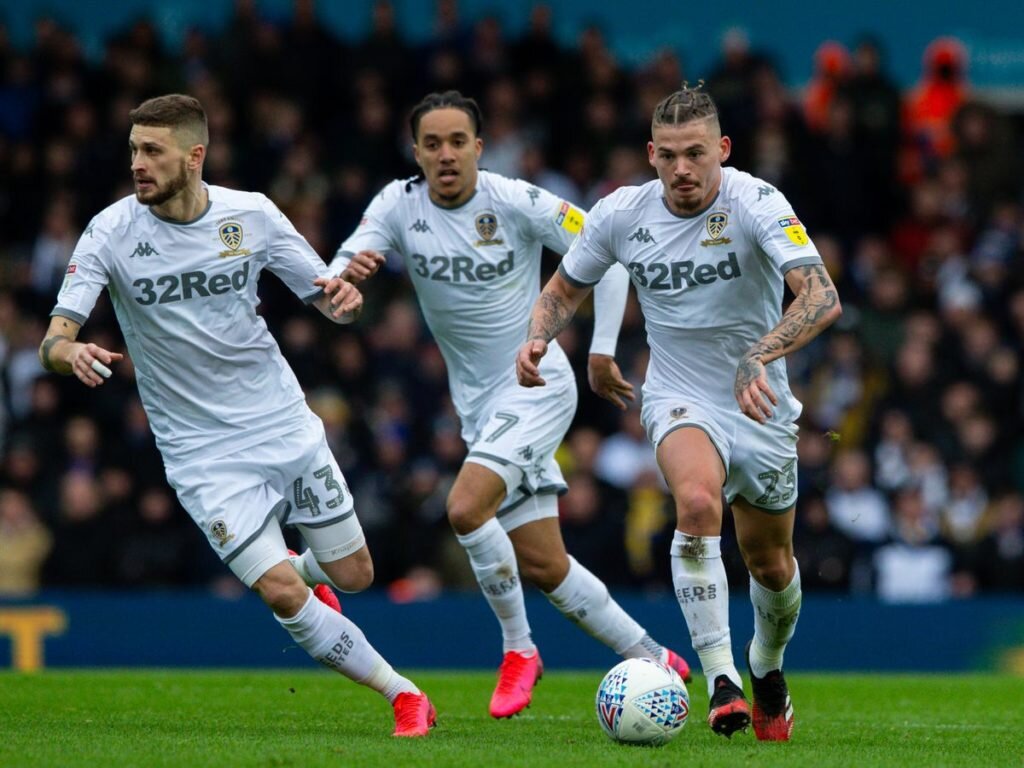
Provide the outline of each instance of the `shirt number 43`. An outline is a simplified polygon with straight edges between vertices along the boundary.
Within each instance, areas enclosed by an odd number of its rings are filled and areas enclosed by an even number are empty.
[[[298,477],[293,483],[294,501],[298,509],[308,509],[311,515],[316,516],[321,515],[321,497],[316,494],[312,485],[306,485],[302,477]],[[340,506],[345,500],[345,487],[335,479],[332,469],[328,464],[312,472],[315,479],[323,481],[324,488],[329,492],[334,493],[334,497],[326,500],[327,509],[334,509]]]

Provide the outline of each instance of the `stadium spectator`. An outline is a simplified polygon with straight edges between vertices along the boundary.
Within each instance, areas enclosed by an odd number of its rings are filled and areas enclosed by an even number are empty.
[[[952,129],[954,116],[969,96],[970,88],[966,76],[967,54],[962,43],[953,37],[941,37],[930,43],[923,56],[921,80],[905,98],[903,119],[906,153],[902,162],[901,174],[905,182],[915,182],[935,168],[939,160],[948,156],[955,147]]]
[[[808,135],[795,82],[736,29],[723,36],[719,60],[704,73],[691,68],[697,57],[684,48],[584,67],[573,42],[564,46],[559,36],[574,34],[566,15],[535,3],[529,24],[518,37],[510,15],[502,15],[499,46],[508,52],[501,76],[517,89],[519,130],[529,139],[518,175],[571,201],[622,182],[615,148],[640,140],[662,91],[651,83],[671,76],[706,79],[733,144],[731,162],[782,189],[800,212],[837,284],[873,377],[861,385],[870,395],[849,412],[859,428],[828,437],[808,409],[800,419],[800,493],[827,490],[829,467],[846,448],[860,448],[873,458],[876,483],[890,483],[877,450],[883,409],[910,419],[913,442],[932,444],[949,477],[955,506],[958,468],[968,466],[958,427],[973,410],[988,412],[967,433],[1000,445],[1003,481],[1024,490],[1024,402],[1020,350],[1024,348],[1020,109],[983,91],[972,92],[950,119],[951,151],[906,177],[891,171],[894,90],[887,80],[885,52],[865,37],[851,41],[853,72],[838,93],[852,105],[853,130],[871,180],[864,235],[843,243],[811,214],[821,182],[807,159]],[[200,19],[181,18],[182,27],[168,27],[166,14],[128,23],[99,41],[42,14],[23,46],[13,25],[0,39],[0,485],[26,492],[46,525],[55,525],[59,479],[54,462],[65,421],[83,414],[104,425],[99,478],[106,495],[110,477],[132,476],[130,495],[114,506],[134,511],[142,489],[167,485],[127,357],[98,393],[41,374],[33,353],[52,297],[32,288],[30,277],[35,244],[50,244],[43,222],[52,207],[70,211],[72,232],[83,232],[97,207],[133,192],[123,169],[129,112],[150,87],[185,88],[205,104],[214,142],[203,169],[207,183],[269,192],[295,147],[310,147],[329,190],[323,208],[294,201],[287,188],[279,204],[296,206],[296,224],[324,249],[342,240],[359,222],[365,202],[385,180],[404,173],[411,161],[399,119],[418,92],[468,87],[470,40],[481,14],[452,0],[438,1],[430,43],[415,49],[402,35],[404,6],[384,2],[364,19],[376,36],[353,39],[323,3],[271,9],[264,3],[236,0],[220,29]],[[360,327],[315,329],[323,366],[314,378],[341,394],[349,414],[338,408],[328,438],[346,475],[379,470],[367,417],[389,391],[376,383],[391,378],[409,401],[409,467],[424,459],[441,467],[441,484],[452,481],[465,455],[435,346],[421,327],[392,366],[388,344],[375,345],[398,326],[377,330],[389,304],[411,300],[408,283],[389,270],[370,282]],[[653,547],[653,570],[640,580],[646,589],[672,589],[660,543],[644,534],[663,511],[656,486],[636,491],[636,539]],[[587,348],[572,326],[580,398],[573,429],[592,428],[603,438],[617,432],[617,415],[583,385]],[[625,378],[639,386],[645,349],[642,320],[631,296],[618,348]],[[613,110],[604,114],[613,151],[595,151],[581,134],[581,110],[593,91],[609,92]],[[436,565],[447,588],[477,589],[460,548],[443,523]],[[268,276],[260,283],[260,313],[277,335],[303,310]],[[787,360],[793,390],[802,401],[825,354],[825,344],[799,351]],[[120,351],[123,345],[111,306],[102,296],[89,320],[91,336]],[[959,363],[980,318],[995,327],[998,340],[966,368]],[[212,554],[192,582],[221,587],[233,579]],[[266,103],[287,118],[277,151],[266,151]],[[605,43],[596,28],[583,37],[588,51],[623,50],[620,30],[609,26]],[[378,127],[373,152],[364,151],[355,115],[364,110]],[[942,415],[947,394],[954,401],[973,386],[970,409],[952,419]],[[971,468],[989,499],[1002,493],[985,468]],[[113,549],[124,550],[128,525],[109,530]],[[295,80],[330,49],[333,62]],[[394,562],[393,572],[408,573],[413,562]],[[579,316],[585,329],[591,315],[585,306]]]
[[[851,65],[849,52],[843,44],[833,40],[829,40],[820,44],[814,55],[814,72],[804,95],[804,113],[807,126],[812,133],[821,134],[827,131],[838,95],[846,85],[851,75]]]
[[[0,539],[5,543],[0,549],[0,596],[13,597],[31,595],[40,588],[42,567],[53,544],[49,529],[39,520],[28,496],[20,491],[8,488],[0,490]]]

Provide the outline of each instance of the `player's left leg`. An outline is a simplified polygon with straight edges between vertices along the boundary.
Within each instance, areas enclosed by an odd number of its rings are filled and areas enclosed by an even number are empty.
[[[516,515],[524,511],[533,518],[509,531],[523,578],[536,585],[559,611],[588,634],[603,643],[624,658],[650,658],[672,666],[687,681],[691,676],[689,666],[682,657],[658,643],[611,596],[605,584],[566,552],[557,517],[557,500],[555,494],[542,494],[528,498],[517,510]],[[536,507],[531,516],[529,506]]]
[[[732,504],[738,542],[747,567],[751,574],[750,593],[754,611],[755,635],[746,648],[754,697],[753,722],[755,732],[759,740],[785,741],[790,738],[794,721],[792,704],[783,672],[783,656],[787,645],[793,636],[801,605],[801,590],[798,564],[793,556],[792,535],[795,515],[793,507],[780,512],[765,511],[737,498]]]
[[[542,676],[543,668],[539,652],[532,639],[514,547],[506,531],[496,518],[497,510],[507,495],[509,466],[500,462],[471,457],[459,472],[447,500],[448,517],[459,542],[466,552],[472,569],[483,594],[500,625],[503,643],[503,657],[498,673],[498,680],[489,705],[489,713],[496,718],[511,717],[531,704],[533,687]]]
[[[437,717],[426,696],[408,679],[398,674],[370,643],[357,625],[348,618],[317,599],[287,558],[286,547],[279,527],[272,522],[229,563],[233,571],[264,600],[273,611],[279,623],[312,658],[345,676],[382,694],[394,706],[396,721],[395,736],[425,735]],[[370,558],[364,543],[350,555],[352,562],[362,562]]]

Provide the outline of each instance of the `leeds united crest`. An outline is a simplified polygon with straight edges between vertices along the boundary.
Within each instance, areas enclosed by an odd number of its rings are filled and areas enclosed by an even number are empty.
[[[709,214],[706,219],[706,228],[711,239],[703,240],[699,244],[704,247],[723,244],[727,244],[731,242],[730,238],[722,236],[728,222],[728,216],[725,212],[718,211]]]
[[[218,253],[221,258],[236,256],[250,255],[250,250],[241,248],[244,236],[243,228],[239,222],[232,220],[221,223],[219,230],[220,241],[229,249]]]
[[[498,245],[503,243],[503,239],[495,239],[495,235],[497,231],[498,224],[496,216],[493,212],[487,211],[476,216],[475,223],[476,231],[480,236],[480,240],[476,241],[475,246]]]

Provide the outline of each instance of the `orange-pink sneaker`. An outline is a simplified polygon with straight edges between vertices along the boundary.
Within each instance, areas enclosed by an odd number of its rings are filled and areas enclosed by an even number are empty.
[[[425,693],[414,694],[407,692],[398,695],[393,704],[395,719],[395,729],[392,735],[396,737],[419,737],[426,736],[431,728],[436,727],[436,710],[429,700]]]
[[[325,584],[317,584],[312,590],[315,597],[330,608],[342,614],[340,602],[336,595],[329,585]],[[298,556],[295,551],[289,549],[287,553],[291,556]]]
[[[532,690],[543,674],[543,665],[538,651],[534,650],[529,656],[516,650],[505,653],[498,675],[498,681],[490,703],[490,715],[495,718],[511,717],[530,705],[532,694]]]
[[[670,649],[666,648],[667,655],[664,663],[678,673],[685,683],[690,683],[692,678],[691,668],[684,658]]]

